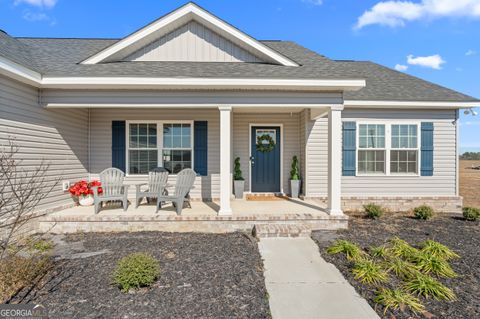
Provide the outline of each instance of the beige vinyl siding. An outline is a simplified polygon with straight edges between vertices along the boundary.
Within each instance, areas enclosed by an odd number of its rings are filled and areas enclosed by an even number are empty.
[[[262,62],[261,60],[249,52],[197,22],[191,21],[188,23],[156,40],[125,58],[126,61],[181,61],[204,62]]]
[[[198,110],[188,109],[159,109],[125,108],[117,109],[113,108],[107,109],[91,109],[91,168],[92,178],[96,178],[101,171],[112,166],[112,155],[111,144],[112,138],[111,125],[113,120],[158,121],[192,120],[201,121],[208,121],[208,176],[198,176],[191,194],[193,198],[202,198],[207,199],[219,197],[219,115],[218,109],[202,109]],[[130,175],[126,177],[126,183],[133,184],[147,181],[147,176]],[[135,186],[130,186],[130,196],[134,196]],[[175,177],[171,176],[169,180],[173,185],[175,181]]]
[[[299,129],[300,113],[237,113],[233,113],[233,158],[240,157],[241,167],[245,181],[245,190],[250,191],[249,185],[250,181],[249,177],[250,165],[249,160],[251,143],[249,138],[250,124],[254,125],[259,124],[283,124],[283,129],[282,135],[283,143],[283,181],[282,186],[285,193],[290,193],[289,180],[289,176],[292,157],[295,155],[299,156],[301,151],[300,142],[300,131]]]
[[[412,195],[419,196],[426,195],[431,196],[440,195],[456,196],[456,139],[455,110],[407,110],[345,109],[342,115],[342,121],[366,121],[370,119],[399,120],[417,120],[434,123],[434,173],[432,177],[412,176],[342,176],[342,196],[348,196],[393,196]],[[310,134],[307,146],[308,157],[307,162],[308,188],[308,196],[327,196],[327,140],[328,136],[327,118],[315,121],[309,121]]]
[[[47,175],[47,180],[49,184],[60,178],[60,182],[37,208],[38,209],[56,206],[71,202],[70,195],[62,191],[61,181],[66,180],[72,182],[88,178],[88,111],[83,109],[67,110],[47,110],[39,106],[37,89],[0,75],[0,146],[7,145],[9,137],[13,138],[19,147],[18,157],[22,160],[21,168],[27,170],[33,169],[40,164],[42,160],[50,165]]]

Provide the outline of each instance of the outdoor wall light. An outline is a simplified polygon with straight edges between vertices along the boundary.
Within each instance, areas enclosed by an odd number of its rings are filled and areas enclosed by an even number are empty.
[[[464,112],[465,115],[467,115],[471,114],[473,116],[477,116],[478,113],[474,110],[472,109],[474,108],[468,108],[470,109],[465,109]]]

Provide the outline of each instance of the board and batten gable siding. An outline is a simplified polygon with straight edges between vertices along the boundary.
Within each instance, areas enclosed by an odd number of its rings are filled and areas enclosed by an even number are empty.
[[[203,62],[262,62],[259,58],[201,24],[195,21],[190,22],[145,46],[124,59],[126,61],[180,61]]]
[[[194,198],[201,198],[206,199],[219,198],[219,170],[220,166],[219,139],[220,126],[218,109],[166,109],[122,108],[91,109],[91,168],[92,178],[96,178],[101,171],[112,166],[112,121],[122,120],[129,121],[174,121],[181,120],[204,121],[208,121],[208,176],[197,176],[193,189],[190,194]],[[139,175],[130,175],[126,177],[126,183],[132,184],[129,190],[129,197],[135,197],[135,187],[133,184],[147,181],[147,177]],[[175,176],[169,176],[169,184],[175,184]]]
[[[245,191],[250,191],[249,185],[250,181],[250,163],[249,161],[251,142],[249,138],[250,130],[250,124],[254,125],[276,125],[281,124],[283,129],[281,138],[283,139],[283,181],[282,186],[284,194],[290,192],[289,180],[292,157],[301,155],[300,138],[300,113],[233,113],[233,154],[232,158],[240,157],[240,161],[241,167],[245,181]],[[302,163],[299,164],[302,168]]]
[[[37,207],[36,210],[45,208],[64,205],[72,202],[70,194],[62,190],[62,181],[67,180],[72,183],[82,179],[88,179],[88,111],[84,109],[60,110],[46,110],[38,104],[39,94],[37,89],[0,75],[0,143],[2,147],[7,146],[9,137],[14,139],[19,148],[18,158],[22,160],[21,169],[33,169],[39,165],[43,159],[45,163],[50,164],[46,177],[49,184],[58,179],[60,182]]]
[[[457,192],[456,180],[457,176],[457,134],[455,121],[456,117],[456,110],[406,110],[352,109],[346,108],[342,113],[342,121],[392,120],[412,120],[434,123],[434,169],[433,176],[342,176],[342,196],[456,196]],[[309,120],[307,126],[307,155],[308,153],[306,172],[307,178],[307,197],[327,197],[328,160],[327,156],[328,144],[328,118],[323,118],[315,121]]]

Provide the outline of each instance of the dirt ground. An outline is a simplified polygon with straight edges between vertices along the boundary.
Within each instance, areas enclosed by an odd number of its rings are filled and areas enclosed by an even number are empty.
[[[480,166],[480,161],[470,160],[460,160],[460,195],[463,196],[463,200],[464,206],[480,207],[480,170],[471,169],[472,165],[475,166]]]

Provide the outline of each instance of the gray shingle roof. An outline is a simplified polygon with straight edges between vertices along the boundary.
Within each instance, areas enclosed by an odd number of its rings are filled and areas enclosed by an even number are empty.
[[[115,43],[119,39],[66,39],[44,38],[13,38],[0,32],[0,55],[52,77],[74,76],[79,77],[133,76],[144,77],[196,77],[237,78],[271,78],[294,79],[366,79],[367,87],[357,92],[345,92],[345,100],[378,100],[425,101],[477,102],[477,99],[420,79],[382,66],[371,62],[337,61],[329,59],[295,43],[286,41],[261,41],[266,45],[300,64],[300,67],[283,66],[263,63],[165,62],[116,62],[88,65],[79,63],[88,57]]]

